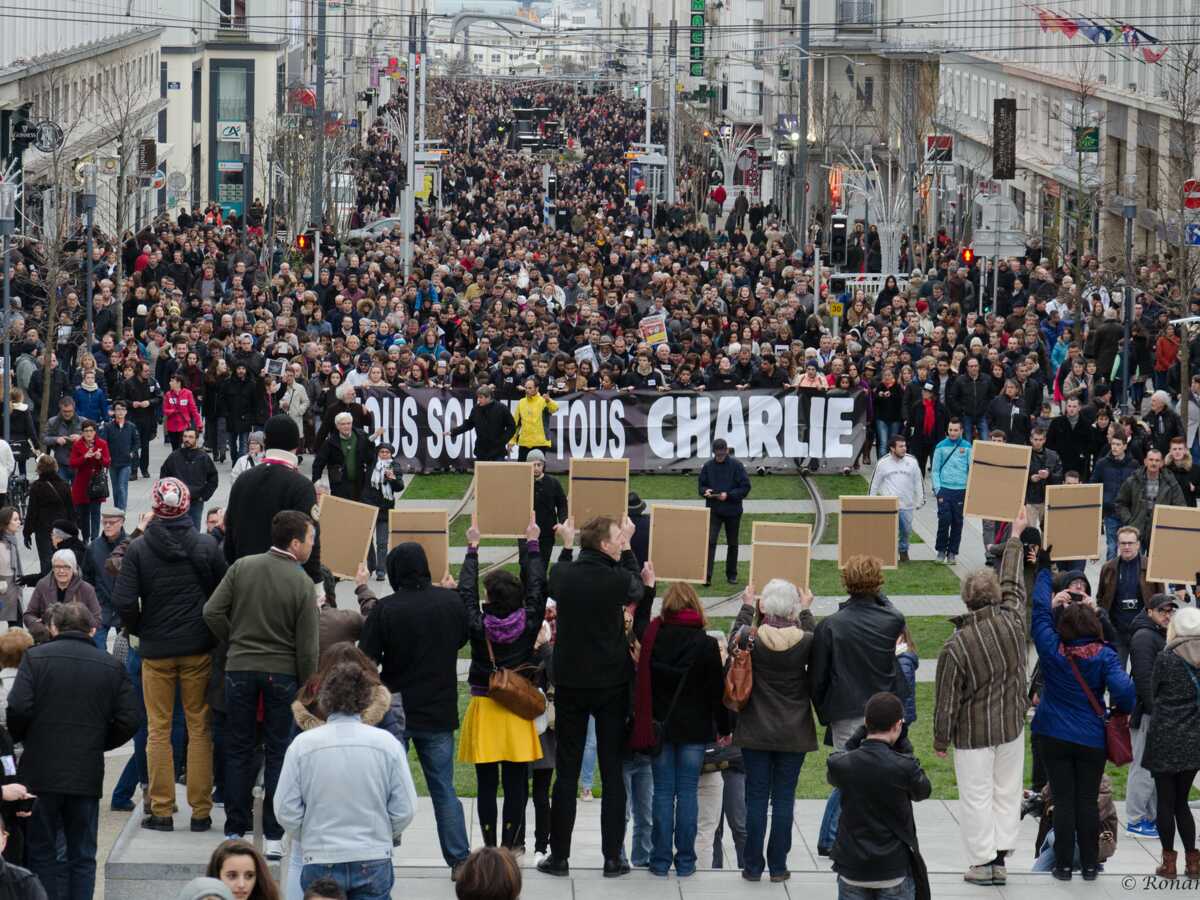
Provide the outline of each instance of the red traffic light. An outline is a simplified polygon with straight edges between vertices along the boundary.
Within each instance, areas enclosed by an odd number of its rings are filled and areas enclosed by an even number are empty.
[[[296,239],[296,246],[299,251],[307,251],[311,248],[312,238],[308,232],[303,232],[298,235]]]
[[[974,251],[970,248],[964,248],[961,253],[961,260],[962,264],[969,266],[973,264],[975,257]]]

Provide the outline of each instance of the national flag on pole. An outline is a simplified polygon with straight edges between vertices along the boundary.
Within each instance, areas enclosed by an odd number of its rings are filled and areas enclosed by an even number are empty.
[[[1077,34],[1079,30],[1078,26],[1075,21],[1067,17],[1062,16],[1058,16],[1058,26],[1060,31],[1069,39],[1073,38]]]

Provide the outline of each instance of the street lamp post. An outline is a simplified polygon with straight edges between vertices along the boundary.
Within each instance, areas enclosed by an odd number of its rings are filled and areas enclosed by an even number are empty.
[[[248,122],[240,140],[240,151],[242,171],[243,202],[241,219],[243,244],[246,245],[248,241],[248,214],[251,204],[253,189],[253,181],[251,169],[251,145],[250,126]]]
[[[94,286],[93,271],[94,267],[93,252],[94,213],[97,199],[97,167],[93,164],[87,164],[83,171],[83,181],[82,206],[85,214],[86,264],[86,336],[89,352],[94,338],[93,320],[94,316],[93,303]],[[8,311],[6,302],[6,326]],[[6,343],[9,338],[6,332]]]
[[[1133,414],[1131,394],[1130,350],[1133,307],[1133,242],[1134,224],[1137,214],[1136,192],[1137,188],[1136,175],[1126,175],[1123,180],[1123,216],[1125,220],[1125,264],[1124,309],[1123,322],[1124,328],[1122,358],[1122,401],[1126,414]]]
[[[3,400],[4,406],[3,433],[6,443],[10,441],[10,426],[11,404],[10,398],[11,380],[11,340],[10,317],[11,293],[9,271],[9,262],[10,238],[15,225],[16,185],[10,182],[0,182],[0,236],[2,236],[2,255],[0,255],[0,275],[3,279],[3,312],[4,341],[3,374]]]

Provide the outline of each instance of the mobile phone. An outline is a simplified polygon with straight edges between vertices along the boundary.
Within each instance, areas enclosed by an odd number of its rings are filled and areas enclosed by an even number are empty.
[[[32,813],[37,797],[30,797],[22,800],[14,801],[13,806],[15,811]]]
[[[1073,591],[1068,592],[1071,602],[1075,603],[1079,603],[1083,602],[1085,598],[1083,594]]]

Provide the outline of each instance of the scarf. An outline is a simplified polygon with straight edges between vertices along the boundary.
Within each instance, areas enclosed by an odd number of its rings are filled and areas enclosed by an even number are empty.
[[[377,460],[370,478],[370,485],[376,489],[387,502],[390,508],[394,498],[393,481],[386,478],[384,474],[386,470],[392,466],[392,461]]]
[[[686,609],[679,612],[666,614],[652,619],[643,636],[636,675],[635,692],[634,725],[630,743],[633,750],[647,750],[655,745],[653,713],[653,693],[651,675],[653,652],[659,630],[663,624],[684,626],[699,629],[703,627],[702,618],[696,610]]]
[[[922,425],[923,436],[928,439],[932,437],[936,418],[932,399],[923,399],[923,427]]]
[[[5,534],[0,538],[8,548],[10,571],[7,575],[8,579],[15,582],[23,576],[23,573],[20,556],[20,551],[16,540],[13,535]]]
[[[503,617],[495,616],[485,612],[482,619],[486,638],[492,642],[505,644],[512,643],[520,637],[526,627],[526,610],[522,607]]]

